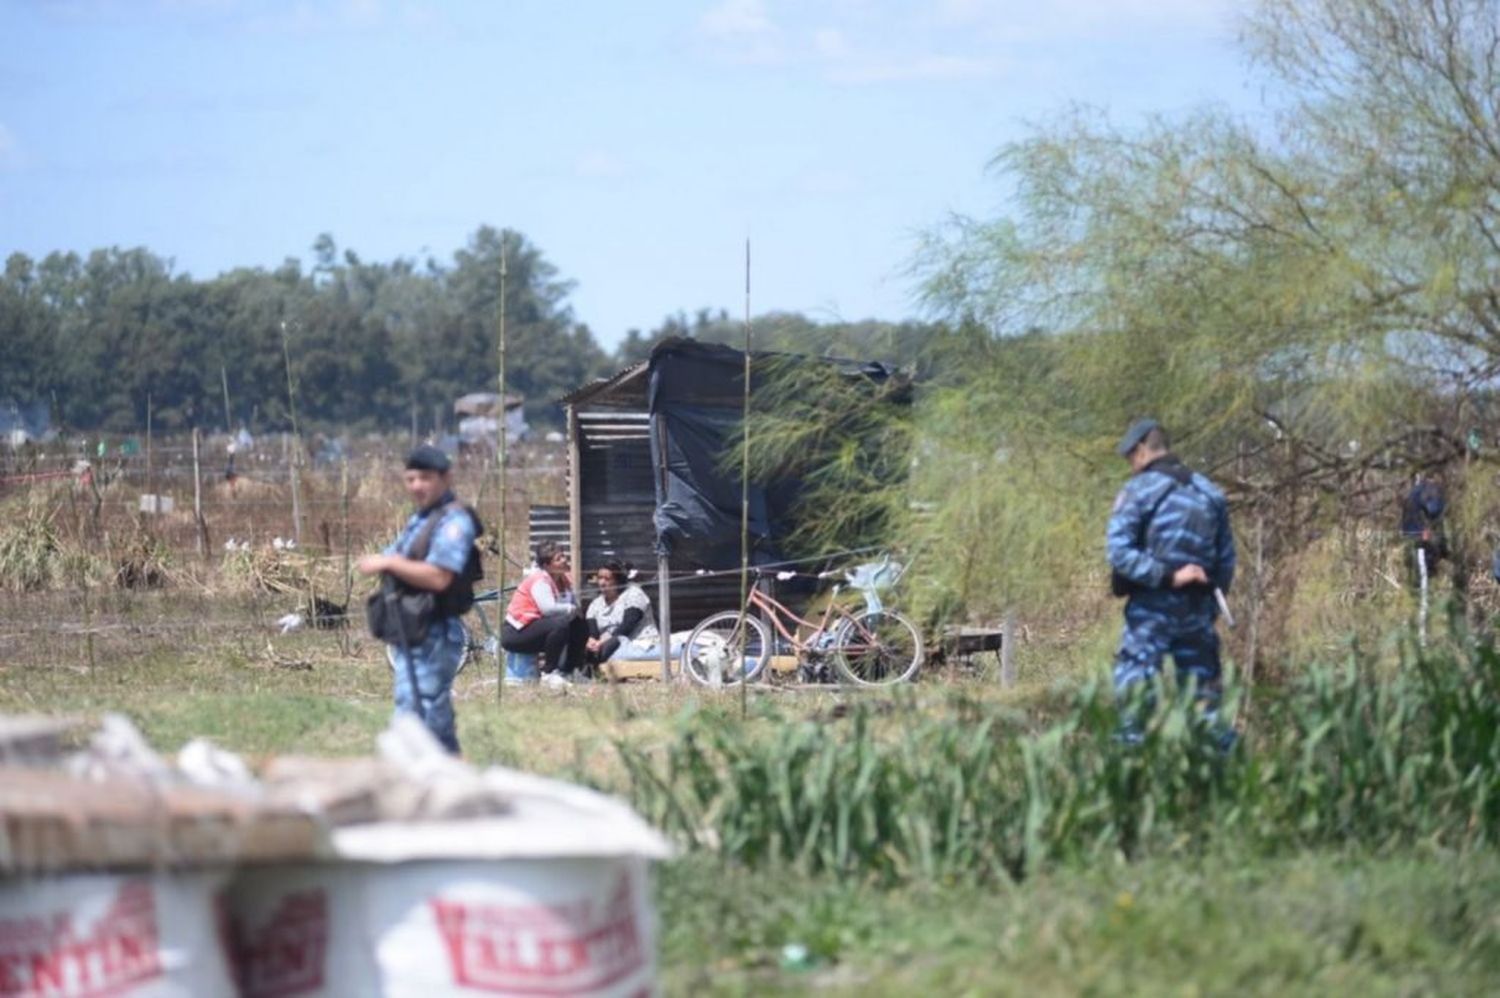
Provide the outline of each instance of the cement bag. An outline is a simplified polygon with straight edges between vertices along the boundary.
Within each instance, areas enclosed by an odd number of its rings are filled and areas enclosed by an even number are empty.
[[[645,860],[633,856],[548,859],[430,860],[387,864],[335,863],[245,869],[230,888],[231,933],[243,998],[279,996],[385,996],[403,998],[521,994],[534,995],[639,996],[655,991],[655,945]]]
[[[83,874],[0,881],[0,995],[30,998],[102,998],[106,996],[206,998],[235,995],[235,987],[222,943],[219,892],[227,878],[223,873]]]

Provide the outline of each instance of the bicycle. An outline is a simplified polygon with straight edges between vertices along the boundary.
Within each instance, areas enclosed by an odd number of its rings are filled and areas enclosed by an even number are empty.
[[[721,612],[704,619],[692,630],[681,652],[682,669],[700,684],[716,687],[751,681],[761,674],[775,648],[770,634],[757,613],[765,617],[794,652],[801,669],[816,672],[830,660],[841,679],[856,685],[885,686],[913,679],[925,659],[924,642],[918,629],[899,613],[884,607],[878,592],[895,584],[905,569],[885,556],[881,561],[860,565],[846,572],[819,572],[815,577],[824,580],[842,575],[864,598],[864,608],[851,610],[836,599],[843,584],[836,585],[819,621],[805,619],[753,585],[742,610]],[[798,575],[794,572],[777,572],[776,577],[784,581]],[[767,573],[752,568],[757,584]],[[805,638],[798,633],[809,628]]]
[[[498,588],[475,593],[473,607],[459,619],[465,633],[465,647],[455,673],[455,678],[462,673],[471,660],[478,658],[494,662],[501,638],[483,608],[483,604],[499,603],[502,594]],[[472,617],[478,619],[481,625],[478,630],[468,621]]]

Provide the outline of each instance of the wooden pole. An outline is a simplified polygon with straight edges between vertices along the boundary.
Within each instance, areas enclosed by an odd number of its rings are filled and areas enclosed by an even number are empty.
[[[584,568],[584,547],[582,534],[581,495],[581,425],[575,404],[569,404],[565,410],[566,444],[569,456],[567,489],[569,508],[569,543],[576,570],[582,572]]]
[[[749,474],[752,329],[751,324],[751,243],[747,237],[745,244],[745,301],[744,324],[742,416],[741,432],[742,442],[741,479],[741,535],[740,604],[743,614],[748,612],[749,521]],[[748,678],[744,675],[749,657],[742,652],[740,692],[742,719],[748,715]],[[764,659],[762,676],[770,667],[771,648],[761,648],[760,653]],[[738,626],[749,641],[745,621],[741,619]]]
[[[1258,504],[1256,526],[1256,557],[1252,583],[1245,684],[1245,714],[1248,719],[1253,691],[1257,656],[1259,652],[1259,632],[1264,593],[1264,511]]]
[[[206,528],[203,516],[202,506],[200,462],[200,440],[198,427],[194,426],[191,439],[192,445],[194,500],[194,520],[196,528],[196,547],[198,555],[203,558],[207,552]]]
[[[1014,610],[1007,609],[1004,615],[1000,657],[1000,683],[1002,688],[1011,688],[1015,682],[1015,666],[1014,659],[1015,639],[1018,629]]]
[[[221,364],[221,381],[223,392],[225,423],[226,432],[232,436],[234,432],[232,421],[230,398],[227,380],[227,370],[225,366]]]
[[[504,235],[502,232],[500,272],[497,391],[498,389],[496,454],[497,458],[497,544],[499,556],[496,584],[502,596],[496,603],[495,633],[499,636],[503,632],[505,607],[504,593],[507,568],[507,430],[506,309],[508,257]],[[503,699],[504,675],[504,653],[497,636],[494,653],[497,676],[497,703]]]
[[[148,392],[146,411],[146,445],[145,492],[150,498],[153,513],[158,510],[154,494],[153,481],[153,402],[152,395]]]
[[[289,347],[289,336],[286,321],[281,321],[282,340],[292,434],[290,461],[290,475],[293,528],[293,538],[300,548],[302,539],[301,532],[300,487],[299,477],[300,465],[300,442],[295,404],[295,387],[290,364]]]
[[[341,504],[344,588],[343,617],[340,628],[340,643],[343,654],[347,656],[352,652],[351,616],[352,602],[352,564],[351,535],[349,514],[350,510],[350,502],[348,460],[346,455],[341,464]]]
[[[670,646],[672,629],[670,563],[667,554],[658,553],[657,565],[658,600],[662,622],[659,628],[662,635],[661,646],[661,678],[665,684],[672,679]],[[664,421],[658,420],[655,427],[658,459],[658,495],[664,500],[667,494],[666,433]]]

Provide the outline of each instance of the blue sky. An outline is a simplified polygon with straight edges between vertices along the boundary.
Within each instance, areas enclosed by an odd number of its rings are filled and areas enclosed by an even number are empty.
[[[754,243],[753,310],[796,309],[821,320],[918,316],[906,270],[917,234],[953,213],[994,214],[1004,193],[984,167],[998,147],[1075,102],[1099,106],[1123,123],[1212,103],[1253,113],[1259,93],[1233,44],[1236,0],[946,0],[910,4],[885,0],[715,0],[663,2],[328,0],[271,3],[246,0],[0,0],[0,255],[143,245],[200,278],[240,265],[273,266],[290,255],[309,261],[312,240],[325,230],[366,259],[448,257],[480,223],[517,228],[577,285],[570,304],[606,346],[678,309],[743,306],[743,241]]]

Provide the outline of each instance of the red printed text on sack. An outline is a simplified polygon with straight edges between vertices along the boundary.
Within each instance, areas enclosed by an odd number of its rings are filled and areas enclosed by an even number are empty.
[[[159,953],[159,935],[153,886],[146,880],[135,880],[124,883],[109,906],[90,924],[79,924],[74,911],[64,910],[0,920],[0,995],[30,998],[90,998],[107,995],[162,975]]]
[[[450,959],[454,984],[476,990],[517,994],[551,995],[586,992],[619,982],[645,967],[646,954],[628,877],[622,876],[608,902],[601,904],[592,899],[551,906],[531,905],[509,906],[436,899],[431,902],[437,925]]]

